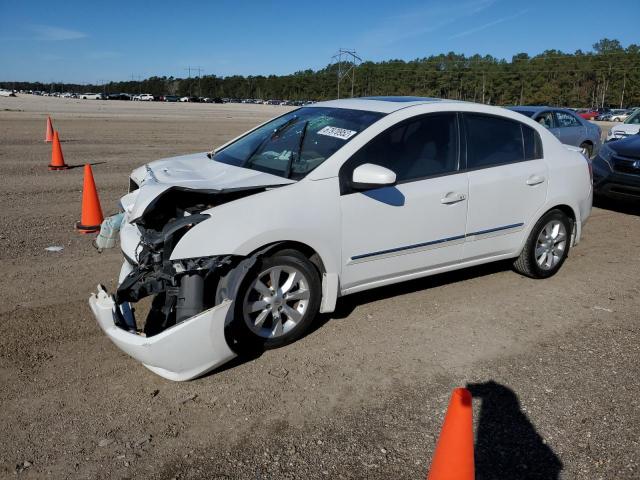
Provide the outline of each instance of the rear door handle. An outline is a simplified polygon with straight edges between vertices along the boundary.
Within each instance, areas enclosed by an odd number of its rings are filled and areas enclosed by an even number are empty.
[[[526,180],[526,184],[530,186],[534,186],[542,183],[545,181],[545,177],[537,175],[532,175]]]
[[[448,192],[445,197],[441,198],[441,203],[444,204],[452,204],[460,202],[466,200],[466,195],[462,193]]]

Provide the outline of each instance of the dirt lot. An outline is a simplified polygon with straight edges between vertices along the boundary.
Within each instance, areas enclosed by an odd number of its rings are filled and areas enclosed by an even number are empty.
[[[207,149],[282,111],[280,107],[87,101],[28,97],[0,98],[0,257],[3,273],[0,279],[0,478],[43,478],[408,478],[424,479],[452,387],[470,384],[474,395],[478,479],[636,479],[640,477],[640,283],[640,209],[611,203],[595,209],[584,231],[584,237],[558,275],[546,281],[527,280],[500,264],[435,277],[340,299],[338,312],[322,318],[315,330],[301,341],[188,383],[170,383],[153,374],[112,346],[90,315],[86,298],[99,281],[113,289],[122,257],[117,249],[97,255],[88,236],[77,235],[72,226],[79,218],[83,168],[49,173],[50,147],[43,142],[46,115],[50,113],[62,139],[66,163],[76,166],[92,161],[105,215],[115,211],[118,198],[126,191],[129,170],[152,159]],[[44,251],[51,244],[65,247],[59,254]]]

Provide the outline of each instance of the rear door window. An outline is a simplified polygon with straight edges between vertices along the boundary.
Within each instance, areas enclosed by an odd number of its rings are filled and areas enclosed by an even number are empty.
[[[517,121],[497,116],[464,113],[464,119],[467,147],[467,169],[473,169],[497,166],[517,162],[542,158],[542,144],[539,134],[532,128]]]
[[[577,118],[571,114],[567,112],[561,111],[555,111],[556,123],[557,121],[557,127],[561,128],[574,127],[580,127],[581,125]]]

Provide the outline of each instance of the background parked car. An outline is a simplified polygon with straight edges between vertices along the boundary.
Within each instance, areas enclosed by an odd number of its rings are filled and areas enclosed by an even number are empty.
[[[133,100],[136,101],[152,101],[154,100],[154,96],[150,94],[142,94],[134,96]]]
[[[593,160],[593,180],[595,194],[615,198],[640,200],[640,135],[632,135],[626,138],[604,144],[599,153]]]
[[[164,101],[167,102],[178,102],[180,99],[180,97],[176,95],[165,95],[164,97]]]
[[[616,125],[611,128],[607,136],[606,141],[617,140],[631,135],[635,135],[640,133],[640,109],[636,109],[622,124]]]
[[[631,112],[631,111],[624,109],[618,109],[613,111],[611,117],[610,116],[610,121],[623,122],[630,116]]]
[[[131,96],[129,94],[125,93],[112,93],[107,96],[108,101],[109,100],[131,100]]]
[[[577,115],[586,120],[594,120],[599,114],[596,110],[590,109],[579,109],[576,111]]]
[[[542,106],[517,106],[508,108],[518,112],[531,118],[547,128],[563,143],[568,145],[572,145],[583,149],[590,158],[597,153],[601,145],[601,131],[598,126],[585,120],[571,110]]]
[[[101,93],[84,93],[80,95],[80,99],[98,100],[102,100],[106,97]]]

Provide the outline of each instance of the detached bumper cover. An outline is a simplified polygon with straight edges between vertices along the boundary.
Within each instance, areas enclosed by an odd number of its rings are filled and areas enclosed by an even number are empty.
[[[236,353],[229,347],[225,338],[225,324],[233,302],[227,299],[220,304],[167,329],[156,335],[148,337],[129,332],[117,326],[114,320],[116,306],[112,296],[99,286],[97,293],[91,295],[89,302],[92,311],[99,325],[111,340],[122,350],[145,365],[148,369],[165,378],[176,381],[184,381],[193,379],[224,364],[236,357]]]

